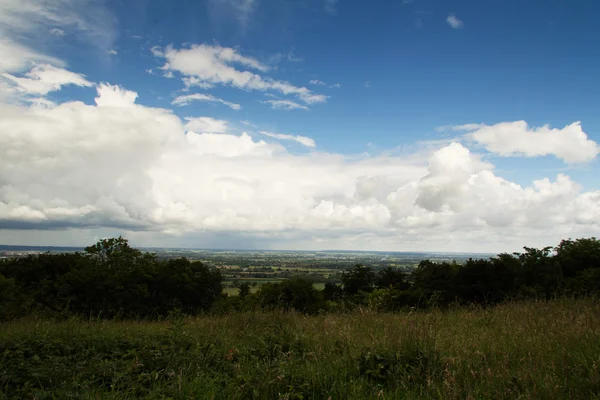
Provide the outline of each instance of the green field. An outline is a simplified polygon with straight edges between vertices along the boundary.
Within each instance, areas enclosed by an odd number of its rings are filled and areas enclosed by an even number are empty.
[[[239,293],[239,288],[233,287],[226,287],[224,288],[223,289],[223,293],[227,294],[229,296],[237,296]],[[252,293],[256,293],[260,287],[261,286],[251,286],[250,288],[250,292]]]
[[[378,314],[365,311],[341,315],[328,314],[310,317],[293,313],[249,313],[174,319],[160,322],[67,320],[61,323],[32,318],[0,324],[0,398],[90,398],[259,399],[594,399],[600,399],[600,304],[595,299],[509,304],[485,309],[478,308],[405,314]]]
[[[239,279],[240,284],[245,282],[250,284],[253,282],[258,282],[257,286],[250,286],[251,293],[256,293],[262,284],[270,282],[276,283],[282,280],[267,280],[269,279],[264,280],[252,279]],[[239,292],[239,287],[233,287],[229,286],[233,282],[229,281],[224,282],[223,292],[229,296],[237,296]],[[318,290],[323,290],[326,284],[322,283],[314,283],[313,287]]]

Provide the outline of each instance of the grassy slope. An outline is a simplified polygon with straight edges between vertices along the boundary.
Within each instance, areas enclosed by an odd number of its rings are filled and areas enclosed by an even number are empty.
[[[68,394],[82,398],[162,398],[243,399],[250,398],[273,399],[356,399],[435,398],[439,399],[600,398],[600,303],[587,300],[559,300],[546,303],[510,304],[490,309],[459,310],[412,314],[356,314],[307,317],[295,314],[263,313],[192,318],[161,322],[47,322],[31,319],[0,325],[0,390],[6,398],[65,398]]]

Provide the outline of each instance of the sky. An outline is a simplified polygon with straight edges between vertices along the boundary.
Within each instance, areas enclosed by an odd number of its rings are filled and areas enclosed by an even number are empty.
[[[123,235],[135,246],[248,249],[503,252],[558,244],[561,239],[600,236],[600,111],[599,1],[591,0],[203,0],[169,2],[148,0],[0,0],[0,244],[84,246],[103,238]]]

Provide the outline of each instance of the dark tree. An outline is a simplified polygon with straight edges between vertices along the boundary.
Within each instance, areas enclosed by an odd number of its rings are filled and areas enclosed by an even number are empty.
[[[556,258],[551,255],[552,247],[547,247],[539,249],[524,247],[525,252],[517,255],[522,265],[522,273],[524,285],[522,292],[527,296],[531,296],[535,297],[542,296],[548,297],[554,295],[562,282],[562,274],[561,267]]]
[[[585,239],[569,240],[564,240],[555,248],[556,254],[556,258],[562,268],[562,272],[565,278],[572,278],[582,271],[589,269],[600,269],[600,240],[594,237]]]
[[[270,309],[277,308],[281,308],[289,310],[295,310],[308,313],[316,312],[322,305],[322,293],[313,287],[313,282],[300,277],[295,277],[276,283],[269,283],[262,285],[256,294],[260,306]]]
[[[375,282],[376,276],[370,267],[363,266],[363,265],[358,264],[353,267],[346,270],[342,275],[343,290],[346,295],[354,295],[360,292],[371,292],[375,287]]]
[[[503,298],[504,294],[500,287],[500,282],[497,275],[493,261],[480,259],[477,260],[469,259],[462,267],[458,269],[454,277],[454,283],[456,295],[464,302],[485,304],[497,302]]]
[[[458,264],[449,262],[435,263],[429,260],[425,260],[420,262],[417,268],[412,272],[411,276],[413,283],[412,289],[414,296],[419,298],[418,305],[424,305],[428,303],[432,305],[446,306],[452,302],[455,297],[453,287],[453,283],[454,277],[459,268]]]
[[[376,287],[384,289],[390,288],[396,290],[404,290],[409,289],[410,285],[407,280],[406,274],[402,271],[391,267],[388,267],[378,272],[376,279]]]
[[[343,294],[343,292],[342,288],[338,285],[332,282],[327,282],[324,287],[323,292],[324,299],[328,301],[336,301],[341,299]]]
[[[192,263],[185,259],[175,259],[164,262],[156,260],[154,255],[131,248],[124,238],[103,240],[87,248],[85,253],[61,254],[44,254],[11,260],[2,263],[0,273],[16,286],[16,294],[23,313],[36,309],[49,312],[57,316],[76,315],[109,317],[152,317],[166,314],[176,308],[191,313],[208,309],[221,293],[221,276],[217,270],[208,268],[198,261]]]
[[[240,298],[244,298],[250,294],[250,285],[247,283],[242,283],[239,288],[239,296]]]

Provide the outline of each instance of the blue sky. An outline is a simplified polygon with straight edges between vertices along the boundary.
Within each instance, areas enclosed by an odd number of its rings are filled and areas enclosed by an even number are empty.
[[[367,2],[363,0],[216,0],[169,2],[142,0],[101,2],[67,0],[59,5],[48,0],[7,1],[0,8],[0,31],[6,39],[0,53],[14,61],[1,63],[0,100],[15,108],[1,117],[25,136],[29,151],[6,149],[5,171],[48,158],[66,160],[64,166],[43,169],[48,178],[67,181],[62,187],[42,190],[33,170],[29,174],[0,177],[0,242],[11,244],[63,244],[121,233],[145,245],[164,243],[201,247],[209,238],[224,237],[214,247],[347,248],[471,251],[475,240],[484,240],[484,251],[512,249],[528,242],[546,244],[573,235],[597,235],[600,204],[597,160],[600,123],[597,43],[600,27],[596,22],[600,4],[594,1],[457,1],[405,0]],[[118,173],[99,177],[102,189],[80,189],[104,163],[122,164]],[[37,132],[44,122],[55,143],[71,140],[73,153],[65,153],[65,146],[51,150]],[[177,176],[185,187],[201,182],[204,192],[170,187],[167,177]],[[134,179],[136,202],[114,192]],[[123,144],[121,159],[108,147],[94,147],[101,139]],[[82,164],[79,155],[88,150],[98,164]],[[90,175],[64,178],[67,169],[76,168]],[[562,210],[568,214],[551,221],[541,216]],[[3,134],[7,143],[16,143],[14,130]],[[119,119],[117,109],[136,113]],[[138,154],[146,146],[154,158]],[[214,183],[229,178],[227,189]],[[264,171],[292,171],[280,176]],[[186,165],[165,164],[173,158]],[[134,109],[128,99],[137,92]],[[318,165],[324,169],[300,173]]]
[[[271,129],[301,133],[315,138],[326,151],[357,153],[413,144],[417,140],[433,140],[444,137],[434,130],[438,126],[523,120],[534,126],[547,124],[560,128],[575,121],[582,121],[585,131],[594,138],[600,124],[597,108],[600,93],[595,70],[599,62],[596,41],[600,32],[594,20],[600,6],[592,1],[527,1],[382,1],[367,7],[361,0],[333,2],[329,12],[324,1],[255,1],[243,13],[235,1],[200,1],[174,7],[163,2],[139,1],[112,4],[118,23],[118,37],[113,45],[118,55],[99,63],[98,55],[81,53],[75,44],[63,54],[95,81],[110,80],[135,89],[145,104],[168,107],[174,93],[182,88],[181,82],[140,75],[141,71],[162,66],[149,51],[153,46],[207,43],[236,48],[243,54],[273,65],[272,77],[312,88],[330,97],[326,104],[311,107],[311,111],[279,112],[259,103],[260,95],[220,86],[210,91],[218,97],[244,105],[240,113],[215,104],[211,113],[221,118],[250,120],[264,124]],[[598,190],[595,174],[586,167],[576,172],[587,187]],[[205,104],[175,111],[181,116],[204,111]],[[453,29],[446,20],[452,14],[464,24],[458,29]],[[341,88],[310,86],[310,80],[320,80],[330,86],[339,83]],[[545,168],[561,169],[561,164],[545,161]],[[530,180],[535,174],[527,173],[524,178]]]

